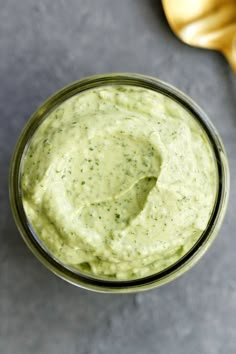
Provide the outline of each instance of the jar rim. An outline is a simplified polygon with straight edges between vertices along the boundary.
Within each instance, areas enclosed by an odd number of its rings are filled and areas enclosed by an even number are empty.
[[[61,89],[46,100],[33,114],[28,121],[20,135],[13,154],[10,167],[9,182],[9,187],[10,201],[14,218],[17,226],[23,238],[27,245],[33,253],[47,268],[60,277],[73,284],[87,289],[102,292],[136,292],[142,290],[146,290],[166,283],[176,278],[194,265],[210,245],[217,233],[223,220],[227,205],[229,190],[229,170],[227,158],[224,146],[218,133],[205,112],[188,96],[176,88],[156,78],[144,75],[128,73],[110,73],[86,77],[80,80],[76,81]],[[20,170],[22,158],[29,141],[35,131],[49,112],[53,110],[64,101],[73,96],[89,89],[110,85],[126,85],[142,87],[157,92],[166,96],[175,101],[183,107],[199,122],[206,133],[212,146],[215,157],[219,182],[218,191],[215,204],[209,221],[207,227],[188,252],[185,254],[173,264],[158,272],[141,278],[128,280],[114,280],[98,278],[77,271],[64,265],[49,252],[35,235],[29,224],[23,207],[21,190],[20,185]]]

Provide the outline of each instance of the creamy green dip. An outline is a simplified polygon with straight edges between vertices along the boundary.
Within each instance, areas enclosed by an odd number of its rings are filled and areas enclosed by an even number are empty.
[[[124,280],[141,277],[160,271],[174,263],[190,249],[206,228],[214,205],[218,182],[214,154],[210,143],[202,127],[182,106],[166,96],[147,89],[131,86],[107,86],[88,90],[67,100],[48,115],[33,135],[23,161],[21,183],[24,208],[28,219],[38,237],[54,257],[66,265],[92,274],[99,277],[108,276]]]

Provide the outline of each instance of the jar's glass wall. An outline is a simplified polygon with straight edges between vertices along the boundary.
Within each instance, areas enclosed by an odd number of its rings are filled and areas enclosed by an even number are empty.
[[[138,75],[118,74],[109,74],[87,78],[68,86],[47,100],[33,115],[26,126],[17,144],[11,165],[10,180],[10,195],[13,212],[17,225],[25,241],[34,254],[52,271],[66,280],[76,285],[99,291],[120,292],[137,291],[160,285],[175,278],[195,263],[208,247],[214,238],[220,226],[226,207],[229,189],[229,175],[226,155],[221,141],[218,134],[202,110],[190,99],[176,89],[158,80],[151,78]],[[213,147],[216,158],[219,177],[219,185],[218,196],[212,216],[207,228],[195,245],[179,260],[173,265],[156,274],[143,278],[130,281],[118,281],[97,279],[89,274],[84,274],[77,272],[61,263],[50,254],[37,237],[30,226],[24,211],[20,186],[20,168],[23,154],[33,134],[41,122],[47,115],[51,111],[67,99],[85,90],[105,85],[113,85],[130,85],[147,88],[156,91],[165,95],[176,101],[187,109],[199,122],[204,128]]]

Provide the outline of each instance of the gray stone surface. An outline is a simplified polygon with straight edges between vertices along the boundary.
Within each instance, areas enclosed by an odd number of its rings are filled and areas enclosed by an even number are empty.
[[[25,0],[1,0],[0,19],[0,235],[1,239],[0,258],[0,354],[7,354],[97,354],[143,353],[176,354],[236,354],[236,213],[236,79],[221,54],[189,47],[179,42],[168,28],[159,1],[125,0],[114,1],[108,0],[43,0],[39,1]],[[90,74],[113,71],[137,72],[156,76],[178,87],[193,97],[208,113],[221,134],[228,152],[232,178],[229,208],[219,236],[205,256],[190,272],[166,286],[143,294],[114,296],[93,293],[75,288],[54,276],[36,260],[24,244],[13,222],[8,201],[7,180],[10,156],[17,137],[29,116],[42,101],[65,84]]]

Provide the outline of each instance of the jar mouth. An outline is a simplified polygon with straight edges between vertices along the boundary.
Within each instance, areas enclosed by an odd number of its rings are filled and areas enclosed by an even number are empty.
[[[226,209],[229,192],[229,169],[225,150],[222,142],[216,130],[205,113],[193,100],[177,89],[166,83],[155,78],[137,74],[115,73],[88,77],[70,84],[56,93],[43,103],[34,113],[29,120],[22,132],[15,149],[11,163],[9,181],[10,200],[15,221],[24,240],[36,257],[48,268],[53,272],[62,278],[76,285],[92,290],[106,292],[129,292],[143,290],[158,286],[170,281],[180,275],[192,266],[199,259],[209,246],[215,237],[222,222]],[[69,98],[84,91],[89,89],[109,85],[127,85],[140,87],[155,91],[168,97],[175,101],[187,110],[200,124],[206,133],[210,141],[215,158],[218,175],[218,188],[214,207],[210,219],[206,228],[198,239],[189,251],[173,264],[155,274],[149,275],[142,278],[127,280],[120,280],[103,278],[97,277],[80,272],[63,264],[50,253],[42,243],[32,229],[25,213],[22,201],[22,194],[20,184],[20,178],[21,162],[23,158],[29,142],[33,134],[46,116],[59,105]]]

